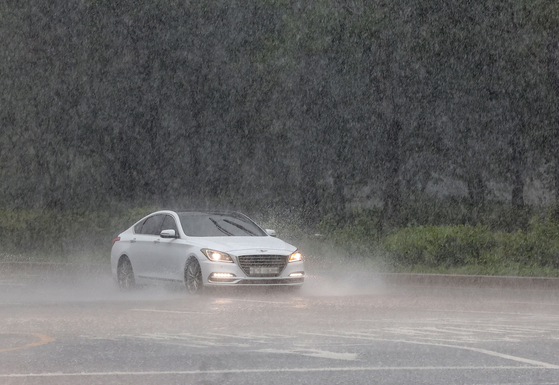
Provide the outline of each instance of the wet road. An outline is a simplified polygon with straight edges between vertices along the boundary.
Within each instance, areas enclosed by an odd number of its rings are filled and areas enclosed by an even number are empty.
[[[108,275],[77,272],[66,274],[52,272],[47,274],[5,274],[0,277],[0,384],[392,384],[559,384],[559,292],[551,290],[511,290],[435,287],[389,286],[364,274],[336,274],[335,280],[326,273],[311,276],[300,292],[242,290],[213,292],[200,296],[192,296],[179,289],[160,287],[140,289],[129,293],[119,293]]]

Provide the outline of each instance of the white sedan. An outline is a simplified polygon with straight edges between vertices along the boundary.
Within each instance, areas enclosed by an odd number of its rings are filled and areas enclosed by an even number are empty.
[[[158,211],[145,217],[114,239],[111,254],[111,268],[113,277],[122,289],[127,289],[139,284],[161,281],[185,283],[188,292],[195,293],[200,291],[206,286],[285,286],[300,287],[304,281],[304,266],[302,254],[293,246],[275,237],[274,230],[264,230],[243,214],[232,212],[188,212]]]

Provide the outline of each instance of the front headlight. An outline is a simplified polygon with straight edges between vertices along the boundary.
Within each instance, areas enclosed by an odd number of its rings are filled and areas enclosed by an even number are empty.
[[[303,256],[300,252],[296,251],[290,255],[288,261],[291,262],[296,262],[301,261],[303,260]]]
[[[201,251],[210,261],[217,262],[224,262],[233,263],[233,261],[230,255],[226,253],[213,250],[209,249],[201,249]]]

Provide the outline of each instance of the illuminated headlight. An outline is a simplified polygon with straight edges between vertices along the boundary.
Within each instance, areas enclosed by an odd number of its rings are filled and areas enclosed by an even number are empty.
[[[296,251],[290,255],[289,258],[288,262],[296,262],[301,261],[303,260],[303,256],[300,252]]]
[[[290,274],[289,273],[289,277],[297,278],[299,277],[303,277],[304,275],[304,273],[302,272],[295,272]]]
[[[225,262],[232,263],[233,261],[230,255],[226,253],[221,252],[209,249],[201,249],[201,251],[210,261],[217,262]]]

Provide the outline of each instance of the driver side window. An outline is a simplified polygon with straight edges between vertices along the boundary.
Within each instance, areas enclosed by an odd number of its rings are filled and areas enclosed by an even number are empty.
[[[173,217],[169,215],[166,215],[163,221],[163,223],[161,229],[162,230],[167,230],[171,229],[174,230],[176,235],[178,236],[179,233],[178,230],[176,223]]]
[[[163,215],[155,215],[146,219],[146,220],[143,225],[141,230],[141,234],[155,235],[159,235],[161,231],[161,226],[163,219]]]

